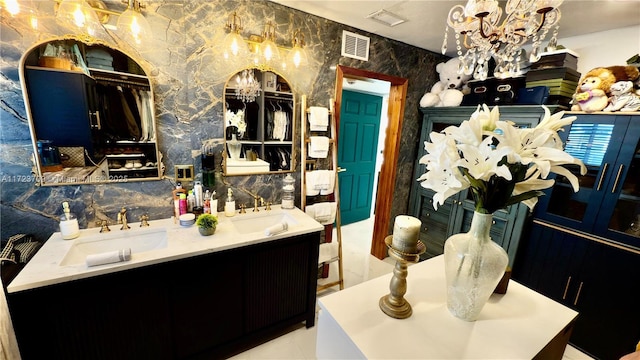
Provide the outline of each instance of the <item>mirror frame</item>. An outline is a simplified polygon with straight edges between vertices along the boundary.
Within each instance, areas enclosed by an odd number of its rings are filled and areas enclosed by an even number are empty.
[[[26,114],[27,116],[33,151],[32,158],[33,165],[32,172],[35,178],[35,184],[39,186],[55,186],[89,184],[103,184],[160,180],[164,178],[165,168],[163,161],[163,156],[159,149],[159,143],[157,129],[157,121],[155,111],[155,98],[153,84],[149,76],[149,72],[138,59],[125,51],[119,49],[104,41],[88,36],[65,35],[50,38],[34,43],[22,54],[19,65],[19,74]],[[58,41],[74,41],[89,46],[100,46],[108,48],[129,58],[139,66],[148,82],[153,121],[153,127],[152,131],[155,136],[155,140],[146,144],[155,143],[154,150],[157,163],[157,176],[139,177],[141,178],[107,174],[104,180],[94,180],[96,171],[106,167],[108,172],[107,154],[102,158],[91,174],[84,179],[72,178],[73,182],[64,176],[62,181],[45,181],[45,176],[42,167],[42,161],[39,155],[35,125],[29,97],[29,90],[26,77],[26,62],[41,46]],[[122,73],[115,70],[115,74]]]
[[[296,136],[298,129],[298,103],[294,89],[290,81],[286,79],[283,75],[272,69],[267,69],[259,67],[249,67],[235,72],[226,82],[223,89],[223,125],[224,123],[223,136],[224,141],[222,155],[223,176],[261,175],[294,173],[296,171],[297,165],[298,148],[296,146]],[[268,72],[276,75],[276,79],[282,79],[289,87],[290,91],[265,90],[264,82],[262,77],[256,78],[261,84],[261,92],[260,97],[264,104],[264,92],[266,91],[275,96],[272,100],[277,100],[277,96],[281,96],[284,101],[291,101],[292,105],[291,116],[291,140],[285,140],[280,142],[284,145],[290,145],[290,165],[288,170],[251,171],[233,172],[229,172],[227,162],[228,158],[227,151],[227,127],[228,127],[226,115],[228,105],[227,100],[227,96],[236,96],[232,93],[227,93],[235,91],[235,87],[230,86],[235,80],[238,75],[245,70],[258,71],[261,75]],[[267,146],[277,145],[278,140],[268,140],[264,139],[264,128],[265,116],[263,112],[257,121],[262,121],[262,126],[258,125],[258,131],[263,131],[262,140],[239,140],[240,142],[249,141],[254,142],[263,149]]]

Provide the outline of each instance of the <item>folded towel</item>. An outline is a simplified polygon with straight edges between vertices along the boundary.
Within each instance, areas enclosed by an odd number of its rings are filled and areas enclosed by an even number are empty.
[[[333,170],[317,170],[313,171],[306,172],[306,187],[308,196],[314,196],[319,194],[324,195],[328,195],[333,193],[335,184],[335,174]]]
[[[319,264],[332,261],[338,259],[338,242],[332,242],[330,243],[321,243],[319,247],[319,255],[318,262]]]
[[[312,217],[322,225],[327,225],[332,224],[335,220],[336,213],[337,209],[337,202],[323,202],[310,205],[306,206],[305,211],[308,215]]]
[[[329,123],[328,116],[328,109],[324,107],[309,107],[309,114],[308,118],[310,126],[310,131],[326,131]]]
[[[88,267],[112,263],[127,261],[131,260],[131,249],[129,248],[114,251],[97,254],[88,255],[86,258],[86,263]]]
[[[309,156],[313,158],[326,158],[328,154],[330,139],[325,136],[310,136],[309,151]]]
[[[288,229],[288,224],[285,220],[283,222],[273,225],[266,229],[265,230],[265,235],[268,236],[276,235],[285,231]]]

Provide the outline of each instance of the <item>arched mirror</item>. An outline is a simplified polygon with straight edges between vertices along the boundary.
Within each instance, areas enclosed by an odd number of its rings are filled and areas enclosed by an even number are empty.
[[[160,179],[163,174],[162,159],[158,149],[152,86],[145,72],[137,62],[123,52],[97,41],[89,43],[76,38],[61,38],[33,45],[21,58],[20,75],[34,150],[34,171],[38,184],[45,186],[85,183],[123,182]]]
[[[291,172],[295,170],[294,135],[296,123],[295,117],[296,111],[295,96],[289,83],[281,76],[273,72],[256,69],[246,69],[234,75],[228,80],[225,89],[224,119],[225,129],[224,175],[241,175]]]

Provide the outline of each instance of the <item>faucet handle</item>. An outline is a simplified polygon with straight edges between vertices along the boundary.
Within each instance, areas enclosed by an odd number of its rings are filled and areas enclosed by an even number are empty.
[[[271,210],[271,204],[272,206],[271,202],[266,202],[265,210],[267,210],[267,211]]]
[[[108,226],[108,221],[106,220],[97,220],[96,223],[96,225],[101,226],[101,228],[100,233],[105,232],[109,232],[110,230]]]
[[[147,214],[143,214],[145,215],[140,216],[140,221],[141,221],[139,226],[142,227],[147,227],[149,226],[148,219],[149,221],[149,216]]]
[[[240,207],[240,212],[238,213],[242,214],[246,213],[246,209],[245,211],[246,206],[245,204],[241,204]]]

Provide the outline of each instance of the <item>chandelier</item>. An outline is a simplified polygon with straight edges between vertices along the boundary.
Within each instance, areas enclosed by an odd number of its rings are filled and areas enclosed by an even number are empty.
[[[456,5],[450,9],[445,30],[445,35],[442,47],[442,54],[447,52],[448,30],[450,26],[455,32],[457,56],[461,59],[459,72],[468,75],[473,74],[474,79],[485,80],[488,74],[488,61],[492,56],[496,62],[494,76],[504,78],[522,75],[520,67],[524,51],[521,47],[531,39],[532,45],[529,62],[533,63],[540,59],[540,46],[551,28],[557,24],[561,15],[558,7],[564,0],[507,0],[504,11],[499,5],[497,0],[468,0],[466,6]],[[557,43],[558,26],[556,26],[547,48],[554,49]],[[463,46],[466,51],[463,55]]]
[[[254,102],[256,98],[259,94],[261,90],[261,86],[259,82],[254,78],[253,70],[248,70],[246,69],[239,73],[236,78],[236,82],[235,93],[236,97],[244,102]]]

